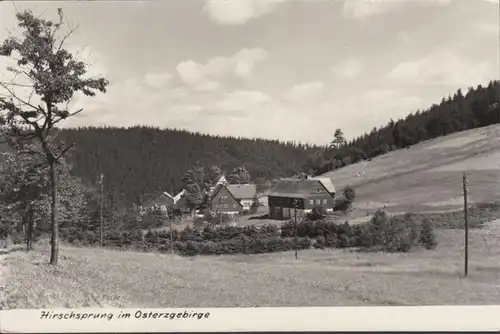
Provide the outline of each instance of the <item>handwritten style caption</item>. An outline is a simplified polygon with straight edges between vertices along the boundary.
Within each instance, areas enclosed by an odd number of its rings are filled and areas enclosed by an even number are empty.
[[[200,320],[209,318],[210,313],[197,312],[184,310],[184,312],[162,312],[144,311],[138,310],[133,313],[121,311],[117,312],[76,312],[72,311],[62,312],[46,311],[42,310],[40,315],[40,319],[45,320],[81,320],[104,319],[110,321],[114,319],[168,319],[172,320],[179,319],[195,319]]]

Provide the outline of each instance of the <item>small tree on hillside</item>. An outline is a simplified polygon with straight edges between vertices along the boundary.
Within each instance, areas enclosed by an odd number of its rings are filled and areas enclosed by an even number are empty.
[[[348,185],[348,186],[345,187],[342,192],[346,202],[346,212],[352,209],[352,205],[354,201],[356,196],[355,191],[352,187]]]
[[[352,187],[348,185],[343,190],[343,194],[347,201],[348,201],[351,203],[353,203],[356,197],[356,195],[355,191]]]
[[[330,144],[330,149],[335,149],[337,150],[342,148],[346,146],[347,144],[347,142],[341,129],[336,129],[334,134],[334,138]]]
[[[71,112],[68,108],[68,104],[76,93],[80,92],[87,96],[95,96],[96,91],[106,92],[108,81],[103,78],[85,78],[87,64],[76,59],[64,47],[65,40],[76,30],[71,28],[68,33],[61,35],[60,31],[63,26],[63,11],[58,9],[59,20],[55,23],[38,17],[28,10],[16,14],[18,26],[24,30],[21,38],[10,36],[0,44],[0,56],[10,57],[16,61],[17,66],[6,69],[13,74],[13,79],[6,82],[0,82],[0,87],[5,91],[0,98],[0,122],[6,126],[6,134],[11,143],[18,147],[24,146],[27,141],[37,141],[40,145],[31,153],[43,157],[50,178],[51,192],[51,222],[52,230],[50,263],[54,265],[58,263],[58,221],[57,202],[58,186],[57,165],[72,146],[55,140],[56,124],[82,111]],[[25,95],[15,92],[20,86],[28,90]]]

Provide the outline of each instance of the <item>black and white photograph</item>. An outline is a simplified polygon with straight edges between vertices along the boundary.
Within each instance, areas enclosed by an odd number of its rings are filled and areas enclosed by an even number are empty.
[[[116,1],[0,1],[0,309],[7,310],[90,308],[198,308],[500,305],[500,1],[496,0],[184,0]]]

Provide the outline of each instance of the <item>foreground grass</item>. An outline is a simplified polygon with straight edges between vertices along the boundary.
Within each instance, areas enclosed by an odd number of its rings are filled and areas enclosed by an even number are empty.
[[[60,265],[55,268],[47,264],[48,248],[39,249],[29,254],[20,251],[1,256],[9,270],[4,273],[6,308],[83,307],[93,306],[110,307],[209,307],[389,305],[486,304],[497,304],[500,300],[500,246],[497,241],[500,236],[500,221],[470,232],[470,273],[468,278],[463,278],[463,231],[452,230],[437,231],[439,244],[435,251],[417,251],[407,254],[362,254],[339,250],[318,251],[312,250],[299,252],[299,260],[295,260],[293,253],[184,258],[176,256],[66,247],[61,249]]]

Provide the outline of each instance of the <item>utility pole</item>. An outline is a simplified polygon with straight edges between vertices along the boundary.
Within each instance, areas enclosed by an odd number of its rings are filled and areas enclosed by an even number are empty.
[[[464,276],[467,277],[468,273],[468,208],[467,193],[468,189],[467,188],[467,184],[468,182],[466,177],[466,173],[464,171],[463,176],[463,188],[464,202],[464,206],[465,236],[465,251]]]
[[[297,214],[298,200],[296,199],[294,199],[294,226],[295,232],[294,230],[295,236],[295,259],[298,259],[298,233],[297,218]]]
[[[219,225],[222,225],[223,213],[221,208],[222,204],[221,205],[222,201],[222,197],[220,195],[219,197],[217,209],[218,212],[219,210]]]
[[[104,204],[103,197],[103,179],[104,177],[102,173],[100,175],[100,218],[100,246],[102,249],[103,245],[103,202]]]
[[[170,212],[168,206],[167,207],[167,217],[170,227],[170,251],[172,255],[173,253],[173,219],[171,219],[170,214]],[[174,210],[176,209],[172,209],[172,214],[174,214]]]

